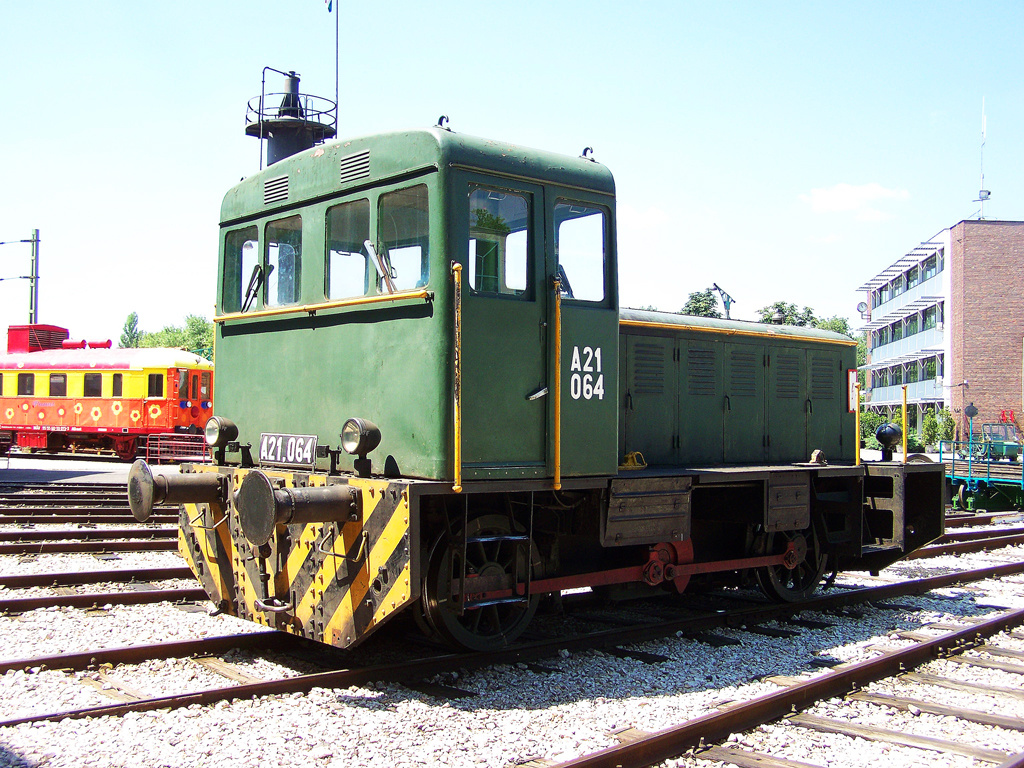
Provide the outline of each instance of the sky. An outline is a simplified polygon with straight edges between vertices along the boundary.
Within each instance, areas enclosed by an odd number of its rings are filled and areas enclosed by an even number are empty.
[[[756,320],[760,308],[778,300],[811,307],[819,317],[845,316],[857,327],[858,286],[941,229],[977,215],[983,157],[988,219],[1024,220],[1024,47],[1019,44],[1024,4],[1009,2],[633,2],[526,0],[510,3],[333,0],[333,14],[322,0],[39,3],[0,1],[0,243],[0,279],[29,275],[31,247],[18,242],[41,230],[39,321],[69,327],[73,338],[118,339],[128,313],[136,311],[143,331],[183,324],[186,314],[213,317],[219,205],[229,187],[259,168],[259,141],[244,135],[245,102],[259,94],[263,67],[299,72],[302,92],[335,98],[335,12],[340,24],[340,136],[431,126],[444,113],[456,131],[578,156],[587,145],[616,178],[621,305],[677,311],[691,293],[718,284],[733,297],[732,317]],[[28,322],[28,280],[0,280],[0,320],[5,326]],[[988,126],[982,156],[982,99]]]

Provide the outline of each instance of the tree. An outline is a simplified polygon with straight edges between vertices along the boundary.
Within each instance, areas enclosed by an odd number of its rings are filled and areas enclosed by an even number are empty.
[[[694,292],[690,293],[686,302],[680,311],[680,314],[694,316],[714,318],[721,318],[722,314],[718,309],[717,299],[712,288],[707,288],[703,291]]]
[[[124,324],[122,333],[119,342],[121,348],[138,348],[144,335],[138,328],[138,314],[133,311],[128,316]]]
[[[140,345],[144,347],[163,347],[178,348],[196,352],[208,357],[212,357],[213,337],[213,324],[204,317],[189,314],[185,319],[184,327],[168,325],[159,331],[143,334]]]
[[[853,337],[848,318],[839,316],[834,316],[827,319],[815,319],[811,324],[815,327]]]
[[[781,301],[777,301],[758,310],[760,317],[760,322],[771,324],[775,322],[774,318],[777,314],[781,314],[783,324],[801,326],[814,326],[817,321],[811,308],[805,306],[802,311],[798,311],[796,304]]]

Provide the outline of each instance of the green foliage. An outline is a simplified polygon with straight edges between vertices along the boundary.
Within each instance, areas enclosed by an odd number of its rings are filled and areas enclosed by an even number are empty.
[[[135,348],[139,347],[143,334],[138,327],[138,314],[133,311],[128,316],[124,324],[122,333],[119,342],[120,348]]]
[[[848,336],[853,337],[848,318],[837,315],[826,319],[815,319],[811,324],[820,329],[831,331]],[[805,310],[810,311],[806,307]]]
[[[922,436],[923,442],[927,445],[935,445],[938,443],[939,425],[938,419],[934,412],[929,411],[924,416],[922,428]]]
[[[938,424],[938,440],[951,441],[954,439],[956,424],[952,414],[948,408],[943,408],[937,412],[936,416]]]
[[[722,314],[718,309],[718,302],[712,288],[706,288],[704,291],[692,292],[679,313],[685,315],[715,318],[721,318]]]
[[[168,325],[159,331],[153,332],[142,332],[139,346],[148,348],[159,347],[164,347],[184,349],[191,351],[203,350],[200,354],[211,351],[213,346],[213,324],[204,317],[189,314],[185,319],[184,327]]]
[[[800,312],[795,304],[782,301],[777,301],[767,306],[756,310],[760,316],[760,322],[768,324],[774,324],[774,317],[779,313],[782,317],[782,324],[800,326],[814,326],[817,321],[811,308],[805,306]]]

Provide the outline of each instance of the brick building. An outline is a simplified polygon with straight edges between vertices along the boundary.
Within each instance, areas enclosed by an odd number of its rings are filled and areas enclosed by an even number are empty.
[[[1024,336],[1024,221],[964,220],[916,247],[859,288],[866,292],[868,357],[866,367],[865,405],[873,410],[891,413],[901,406],[903,384],[907,384],[910,427],[919,429],[924,411],[948,406],[965,436],[968,424],[962,410],[971,401],[978,409],[976,425],[1012,417],[1022,424],[1022,340]]]

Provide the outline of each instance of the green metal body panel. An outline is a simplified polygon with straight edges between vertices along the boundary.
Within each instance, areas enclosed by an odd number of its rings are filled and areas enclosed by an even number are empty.
[[[216,412],[239,425],[239,442],[256,452],[262,433],[317,435],[320,446],[338,449],[340,428],[349,417],[367,418],[379,425],[383,440],[371,456],[374,472],[442,480],[454,480],[454,321],[453,260],[463,264],[462,345],[462,466],[465,479],[552,477],[554,470],[554,277],[557,267],[553,243],[555,202],[569,200],[600,207],[606,218],[606,290],[603,302],[562,301],[562,475],[613,475],[616,465],[617,288],[614,243],[614,184],[610,173],[597,163],[435,129],[373,136],[319,146],[282,161],[241,182],[223,198],[219,286],[225,286],[226,240],[253,226],[258,227],[262,260],[269,261],[267,224],[301,215],[301,264],[294,301],[275,307],[266,289],[247,314],[220,297],[216,339],[217,393]],[[429,202],[429,278],[414,286],[428,294],[394,300],[373,284],[356,301],[327,301],[328,209],[355,200],[368,201],[370,239],[380,253],[384,227],[391,226],[380,207],[381,195],[425,184]],[[473,184],[523,194],[532,201],[532,214],[528,297],[524,300],[474,294],[465,283],[469,273],[467,192]],[[576,346],[602,347],[604,397],[579,402],[570,397],[572,355]],[[342,453],[339,468],[352,468],[352,458]],[[329,460],[321,456],[316,467],[326,470]],[[549,394],[528,399],[546,386]]]
[[[641,450],[648,463],[658,465],[775,464],[808,461],[811,452],[819,448],[831,462],[853,462],[854,416],[848,409],[845,372],[855,366],[855,343],[847,337],[814,329],[768,325],[622,309],[620,352],[622,407],[620,414],[620,454]]]

